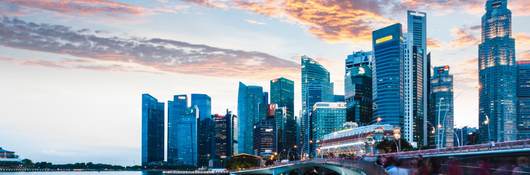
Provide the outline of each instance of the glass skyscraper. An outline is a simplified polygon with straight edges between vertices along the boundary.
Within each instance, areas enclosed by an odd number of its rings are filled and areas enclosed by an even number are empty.
[[[435,67],[433,76],[431,80],[432,92],[432,100],[434,100],[434,120],[428,122],[434,126],[434,128],[429,128],[431,132],[434,131],[436,148],[443,148],[449,146],[453,146],[454,121],[454,117],[453,76],[449,72],[449,66],[441,66],[439,67]]]
[[[248,86],[240,82],[239,81],[238,100],[238,125],[237,140],[238,154],[244,153],[249,154],[254,154],[254,145],[253,141],[254,137],[253,128],[255,124],[265,117],[267,106],[268,99],[266,99],[265,94],[262,87],[258,86]]]
[[[530,139],[530,61],[518,61],[518,83],[517,87],[518,101],[518,116],[517,120],[518,135],[518,139]]]
[[[173,97],[173,101],[168,101],[168,126],[167,147],[168,151],[167,152],[167,159],[168,163],[172,164],[176,164],[178,156],[177,150],[178,148],[177,143],[178,143],[177,139],[178,135],[177,136],[178,130],[177,123],[179,119],[185,116],[188,109],[188,100],[187,95],[176,95]]]
[[[373,33],[373,51],[374,55],[373,78],[373,87],[374,113],[372,118],[372,122],[375,122],[377,118],[381,118],[381,124],[388,124],[399,127],[403,126],[404,92],[404,79],[402,78],[404,73],[403,58],[404,47],[402,31],[402,25],[398,23],[375,31]]]
[[[198,160],[198,142],[197,137],[198,139],[197,133],[199,113],[199,109],[195,106],[187,109],[185,115],[181,117],[176,120],[176,132],[177,130],[176,137],[174,138],[176,145],[176,165],[197,166]]]
[[[345,100],[347,108],[347,115],[346,120],[349,122],[355,122],[362,126],[370,124],[372,117],[372,102],[372,70],[373,56],[372,52],[356,52],[351,55],[348,55],[345,61],[345,76],[344,81],[345,85]]]
[[[512,37],[511,24],[511,12],[507,7],[508,0],[488,0],[486,3],[486,12],[482,18],[482,41],[479,47],[479,58],[478,62],[479,72],[480,91],[479,96],[479,126],[480,138],[482,142],[493,141],[508,141],[515,140],[517,135],[516,118],[516,83],[515,42]]]
[[[294,115],[294,81],[281,77],[270,81],[270,100],[271,104],[277,104],[275,114],[277,130],[280,131],[276,134],[280,135],[277,147],[278,152],[285,150],[287,151],[297,145],[296,122]]]
[[[300,134],[302,138],[300,139],[301,143],[300,142],[301,148],[303,153],[309,153],[310,148],[309,143],[311,140],[312,122],[309,117],[313,109],[313,105],[318,102],[329,102],[333,101],[333,85],[330,81],[330,75],[329,71],[313,59],[306,56],[301,56],[301,66],[302,102],[302,114],[300,123]]]
[[[142,166],[146,166],[152,163],[159,163],[164,161],[164,103],[160,103],[157,99],[148,94],[142,94],[142,138],[141,151],[142,149],[141,158]]]
[[[199,114],[200,120],[206,119],[207,118],[211,118],[211,97],[206,94],[191,94],[191,106],[197,106],[199,109]]]
[[[429,78],[427,74],[430,68],[426,60],[427,40],[427,28],[426,22],[427,16],[425,12],[409,11],[407,13],[407,26],[408,32],[405,37],[404,66],[404,120],[403,131],[405,139],[414,145],[421,146],[427,144],[427,139],[426,124],[428,105],[428,92],[425,85],[428,84]]]

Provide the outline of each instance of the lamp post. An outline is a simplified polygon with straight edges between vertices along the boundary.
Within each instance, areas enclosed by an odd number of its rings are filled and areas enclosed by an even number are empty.
[[[490,125],[489,127],[490,121],[490,120],[488,116],[489,115],[485,115],[486,119],[484,122],[484,126],[485,124],[488,129],[488,142],[491,142],[490,129]]]

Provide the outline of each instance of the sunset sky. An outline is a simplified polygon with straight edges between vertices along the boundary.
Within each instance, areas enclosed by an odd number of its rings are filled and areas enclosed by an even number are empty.
[[[252,85],[262,85],[268,92],[270,79],[283,76],[295,81],[295,111],[301,110],[299,58],[302,54],[315,58],[331,72],[336,94],[343,94],[344,59],[354,51],[371,51],[371,31],[400,21],[406,27],[406,9],[425,11],[428,15],[428,47],[432,54],[433,66],[448,64],[455,78],[455,122],[457,127],[478,125],[478,99],[477,50],[480,39],[480,20],[483,13],[485,0],[259,0],[186,0],[182,1],[164,0],[79,0],[71,1],[49,0],[0,0],[0,124],[0,147],[17,152],[22,158],[59,163],[78,162],[96,162],[129,165],[140,164],[141,116],[141,93],[149,93],[165,103],[175,94],[206,93],[212,97],[212,113],[223,113],[227,109],[237,111],[237,81]],[[513,15],[513,36],[516,40],[517,60],[530,59],[530,0],[511,0],[509,5]]]

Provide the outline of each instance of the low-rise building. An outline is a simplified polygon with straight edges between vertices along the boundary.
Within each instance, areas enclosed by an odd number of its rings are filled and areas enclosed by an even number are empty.
[[[384,139],[394,139],[394,130],[396,129],[394,126],[386,124],[384,125],[375,124],[373,125],[363,126],[359,127],[355,127],[342,130],[325,135],[322,140],[318,140],[320,143],[317,152],[318,156],[327,156],[350,155],[360,155],[368,153],[374,153],[374,145]]]

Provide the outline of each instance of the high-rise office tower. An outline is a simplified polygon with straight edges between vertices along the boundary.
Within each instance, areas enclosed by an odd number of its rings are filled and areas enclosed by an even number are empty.
[[[275,117],[277,122],[277,129],[282,131],[277,133],[282,136],[277,146],[278,153],[284,150],[288,151],[293,148],[297,145],[296,140],[297,135],[296,130],[297,130],[296,121],[294,115],[294,82],[291,80],[282,77],[277,79],[271,80],[270,85],[270,98],[271,104],[275,104],[277,105]]]
[[[208,118],[199,119],[198,124],[198,136],[197,140],[198,144],[198,167],[208,167],[210,164],[210,160],[213,160],[214,156],[215,146],[215,128],[214,130],[215,125],[214,120],[210,117],[206,117]],[[200,115],[200,110],[199,108],[199,117]]]
[[[177,150],[177,138],[178,128],[176,124],[180,118],[185,116],[188,109],[188,100],[187,95],[176,95],[173,97],[173,101],[168,101],[168,126],[167,147],[168,151],[167,152],[167,159],[168,163],[172,164],[176,164],[178,155]]]
[[[197,131],[198,127],[199,111],[197,106],[190,107],[192,108],[187,108],[186,112],[184,116],[180,117],[176,120],[176,136],[174,139],[176,143],[176,162],[175,160],[176,165],[197,166],[198,160],[198,133]]]
[[[164,161],[164,103],[160,103],[157,99],[148,94],[142,94],[142,152],[141,156],[142,166],[146,166],[152,163],[156,163]]]
[[[199,114],[200,120],[202,120],[206,118],[211,118],[211,97],[206,94],[191,94],[191,106],[197,106],[199,110]]]
[[[426,125],[428,105],[428,92],[425,85],[428,84],[429,79],[427,74],[430,68],[426,59],[427,43],[426,12],[408,11],[407,14],[408,18],[407,25],[408,32],[406,36],[404,54],[404,125],[403,131],[405,139],[414,145],[420,146],[427,145],[427,136]]]
[[[238,99],[238,131],[237,136],[238,154],[244,153],[249,154],[254,154],[254,145],[253,141],[254,137],[253,129],[255,124],[265,118],[267,104],[263,104],[269,101],[264,98],[265,94],[262,87],[258,86],[248,86],[240,82],[239,84]]]
[[[256,153],[256,155],[263,157],[269,157],[275,153],[276,153],[276,147],[275,143],[276,137],[276,127],[274,115],[268,115],[268,116],[263,119],[262,119],[257,123],[256,124],[253,131],[254,133],[254,149]]]
[[[518,98],[518,116],[517,120],[518,135],[518,139],[530,139],[530,61],[518,61],[518,74],[517,72],[518,78],[517,90]]]
[[[355,122],[361,125],[366,125],[370,124],[372,117],[372,73],[372,68],[373,56],[372,52],[356,52],[351,55],[348,55],[345,61],[345,76],[344,80],[345,86],[345,100],[347,108],[347,115],[346,120],[349,122]]]
[[[430,132],[434,131],[436,148],[444,148],[448,146],[450,147],[453,146],[454,118],[453,75],[449,73],[449,66],[441,66],[439,67],[435,67],[433,76],[431,80],[432,92],[432,100],[434,100],[434,114],[435,116],[433,121],[428,122],[436,127]]]
[[[313,59],[306,56],[301,56],[301,68],[302,70],[301,74],[302,94],[302,104],[301,129],[301,148],[303,153],[307,154],[310,150],[309,143],[312,134],[311,133],[312,122],[309,117],[313,109],[313,105],[318,102],[329,102],[333,101],[333,85],[330,81],[330,75],[329,71]]]
[[[231,111],[227,110],[225,115],[214,115],[213,119],[215,123],[214,129],[215,133],[215,140],[214,167],[222,167],[226,164],[226,160],[232,156],[234,152],[234,131],[235,127],[234,122],[236,116],[231,113]]]
[[[209,160],[213,159],[214,143],[214,131],[213,133],[214,122],[211,116],[211,99],[208,95],[204,94],[191,94],[191,107],[196,106],[199,111],[198,134],[198,153],[199,157],[198,166],[200,167],[204,167],[209,165]]]
[[[374,55],[373,76],[373,87],[374,113],[371,121],[374,122],[379,118],[381,119],[380,124],[388,124],[399,127],[403,126],[404,92],[404,79],[402,78],[404,75],[404,64],[403,60],[404,56],[404,47],[402,29],[402,24],[396,24],[377,30],[373,32],[373,51]]]
[[[311,145],[311,151],[312,155],[315,155],[315,150],[318,146],[319,143],[322,139],[324,135],[329,134],[336,131],[342,130],[343,126],[346,121],[346,102],[317,102],[314,106],[311,115],[311,120],[313,121],[312,126],[313,131],[312,132],[312,137],[310,141]]]
[[[507,7],[508,0],[488,0],[486,3],[486,12],[482,18],[482,41],[479,47],[479,61],[478,59],[480,91],[479,92],[479,126],[480,138],[482,142],[493,141],[508,141],[515,140],[517,135],[516,118],[516,82],[515,41],[512,37],[511,24],[511,12]]]

